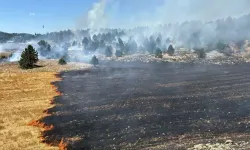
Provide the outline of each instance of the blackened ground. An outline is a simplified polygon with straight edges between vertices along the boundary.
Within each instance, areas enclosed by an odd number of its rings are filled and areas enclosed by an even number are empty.
[[[177,140],[182,143],[181,138],[195,139],[205,139],[217,137],[224,135],[249,135],[250,131],[249,117],[250,111],[250,65],[248,64],[222,66],[214,65],[179,64],[165,63],[132,63],[124,64],[112,63],[90,70],[63,72],[61,76],[63,80],[55,83],[59,88],[63,95],[55,98],[57,106],[48,110],[52,115],[42,119],[43,122],[55,125],[54,129],[43,133],[46,143],[59,143],[62,138],[68,139],[69,143],[76,149],[139,149],[157,145]],[[180,149],[185,148],[174,144],[168,149]]]

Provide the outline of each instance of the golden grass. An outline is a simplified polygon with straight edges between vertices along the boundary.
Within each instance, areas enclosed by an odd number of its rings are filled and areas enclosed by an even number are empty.
[[[28,125],[31,121],[39,119],[45,115],[43,111],[51,107],[50,102],[57,94],[50,83],[59,79],[56,78],[55,75],[58,71],[66,70],[75,69],[88,66],[83,64],[77,64],[73,66],[72,64],[63,66],[57,65],[57,61],[41,61],[37,64],[45,66],[44,67],[32,69],[33,70],[23,70],[19,69],[17,63],[6,63],[0,64],[0,150],[47,150],[58,149],[58,147],[51,147],[45,144],[41,143],[39,138],[41,133],[42,129],[37,127],[29,126]]]
[[[86,68],[90,67],[91,65],[83,63],[69,63],[66,65],[58,65],[58,60],[42,60],[37,63],[38,66],[42,66],[37,68],[24,70],[20,69],[17,62],[0,63],[0,72],[5,72],[5,73],[9,72],[13,73],[14,72],[18,73],[29,72],[57,72],[70,70],[74,70]]]

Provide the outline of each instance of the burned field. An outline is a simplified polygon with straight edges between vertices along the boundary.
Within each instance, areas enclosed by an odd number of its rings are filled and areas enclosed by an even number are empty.
[[[54,101],[57,105],[46,112],[52,115],[49,115],[40,120],[48,125],[53,125],[55,128],[43,132],[44,142],[62,146],[68,146],[74,149],[140,149],[157,146],[166,143],[169,149],[183,149],[193,143],[204,140],[216,141],[216,138],[231,136],[230,139],[237,140],[238,137],[245,138],[249,137],[250,127],[250,65],[246,64],[221,66],[217,65],[177,64],[171,63],[133,63],[121,64],[116,63],[103,65],[95,69],[89,70],[62,72],[61,76],[63,80],[55,83],[59,90],[63,95],[56,97]],[[179,147],[177,143],[182,143]]]

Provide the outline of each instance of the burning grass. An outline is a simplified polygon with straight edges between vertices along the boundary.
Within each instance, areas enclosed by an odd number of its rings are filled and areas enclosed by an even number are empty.
[[[45,116],[49,116],[49,114],[43,113],[49,108],[54,107],[51,105],[53,102],[53,97],[60,95],[61,93],[57,91],[55,86],[50,83],[52,82],[60,80],[57,75],[57,71],[67,70],[80,68],[87,66],[83,64],[77,64],[73,66],[73,64],[62,66],[58,65],[56,60],[50,61],[40,61],[37,65],[44,66],[30,70],[22,70],[19,68],[17,63],[1,63],[0,66],[0,135],[0,149],[7,150],[34,149],[39,150],[47,150],[58,149],[58,147],[52,147],[45,144],[41,143],[42,138],[38,139],[41,135],[41,131],[45,130],[49,130],[53,129],[53,125],[48,125],[39,121],[39,119]]]

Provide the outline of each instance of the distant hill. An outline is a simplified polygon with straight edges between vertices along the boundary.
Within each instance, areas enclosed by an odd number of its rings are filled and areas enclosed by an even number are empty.
[[[145,43],[151,43],[153,47],[149,47],[153,50],[156,46],[162,49],[166,49],[170,43],[174,43],[175,46],[190,48],[205,47],[214,47],[218,42],[222,42],[228,44],[232,42],[241,42],[246,40],[250,40],[250,14],[247,14],[237,18],[230,17],[213,21],[208,22],[194,21],[187,21],[180,23],[172,23],[160,25],[152,27],[145,26],[137,27],[130,29],[108,29],[92,30],[88,29],[82,30],[67,30],[56,32],[52,32],[44,34],[38,34],[14,33],[10,33],[0,32],[0,43],[9,42],[7,41],[18,42],[24,42],[35,39],[36,40],[42,40],[51,41],[58,44],[75,45],[75,44],[79,45],[83,44],[83,39],[87,38],[86,42],[87,42],[89,46],[95,47],[99,45],[112,45],[112,42],[117,42],[117,38],[122,38],[125,47],[127,43],[130,44],[136,42],[137,45],[144,46]]]
[[[0,30],[0,43],[5,43],[9,41],[18,42],[24,42],[28,40],[30,40],[36,37],[35,35],[24,33],[11,33],[1,32]]]

